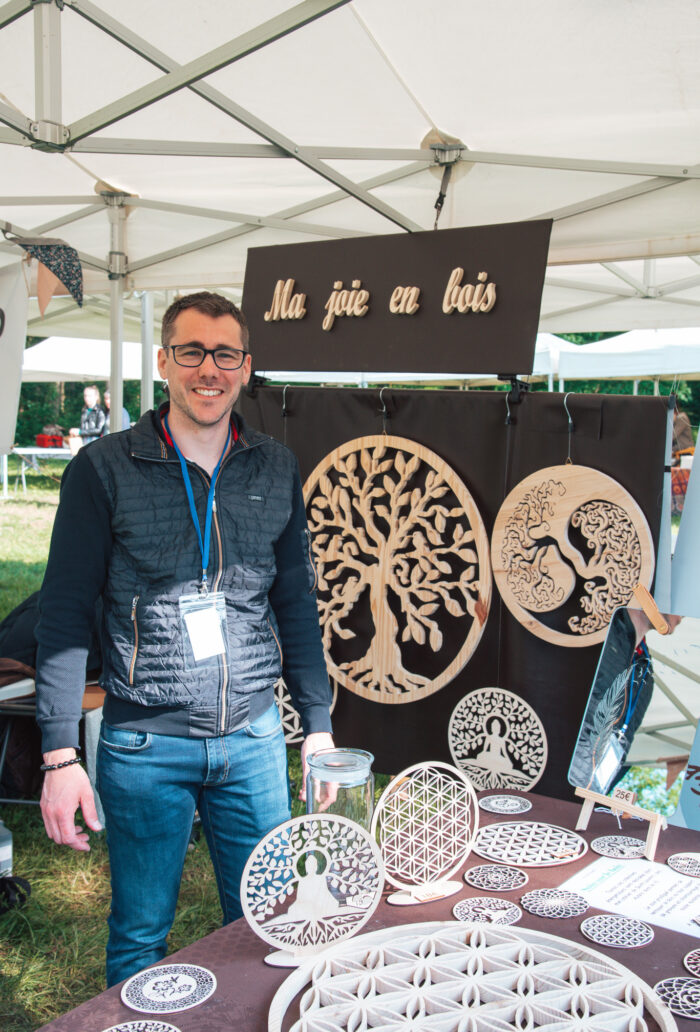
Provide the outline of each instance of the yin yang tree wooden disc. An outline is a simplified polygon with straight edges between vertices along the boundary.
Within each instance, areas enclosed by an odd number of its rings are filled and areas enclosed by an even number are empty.
[[[650,529],[640,506],[616,480],[594,469],[573,464],[543,468],[524,479],[508,494],[497,516],[492,536],[492,567],[499,592],[512,615],[532,633],[550,643],[570,647],[582,647],[602,643],[615,608],[627,604],[637,583],[650,587],[654,572],[654,548]]]
[[[317,582],[318,606],[329,673],[345,687],[365,699],[392,704],[412,702],[432,694],[451,681],[469,660],[481,637],[490,607],[492,585],[487,532],[472,496],[457,474],[436,454],[412,440],[380,434],[351,440],[332,451],[321,461],[303,486]]]

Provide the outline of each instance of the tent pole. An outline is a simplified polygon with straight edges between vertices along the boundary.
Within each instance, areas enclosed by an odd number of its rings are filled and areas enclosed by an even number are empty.
[[[105,194],[110,227],[109,277],[110,281],[110,332],[111,350],[110,373],[110,433],[119,432],[122,427],[123,392],[123,282],[126,271],[126,250],[125,246],[126,216],[123,195]]]
[[[142,414],[152,408],[154,403],[153,352],[154,335],[153,316],[154,309],[153,298],[153,293],[149,291],[143,291],[141,298],[141,343],[142,347],[141,356],[141,403],[140,410]]]

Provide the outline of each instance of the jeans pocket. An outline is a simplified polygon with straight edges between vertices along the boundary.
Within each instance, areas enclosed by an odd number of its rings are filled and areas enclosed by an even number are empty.
[[[142,752],[150,748],[152,743],[152,733],[111,727],[103,722],[100,734],[100,744],[112,752],[133,754]]]
[[[244,728],[244,731],[247,737],[258,739],[270,738],[282,732],[282,726],[277,706],[274,702],[261,716]]]

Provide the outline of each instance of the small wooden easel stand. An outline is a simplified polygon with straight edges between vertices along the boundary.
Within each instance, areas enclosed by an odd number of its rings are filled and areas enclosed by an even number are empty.
[[[635,793],[621,788],[616,788],[611,797],[587,789],[575,788],[575,794],[584,800],[576,826],[576,830],[586,830],[595,804],[606,806],[616,815],[623,814],[632,817],[638,817],[649,822],[649,827],[645,843],[644,856],[652,862],[654,858],[660,831],[667,828],[667,819],[662,815],[634,805]]]
[[[638,817],[649,822],[649,826],[645,845],[644,856],[653,862],[660,832],[667,827],[667,819],[663,816],[635,805],[636,796],[634,792],[619,788],[614,789],[612,796],[607,796],[587,789],[575,788],[575,794],[584,800],[575,830],[583,830],[587,828],[594,804],[603,805],[610,808],[613,814]],[[633,597],[645,614],[656,631],[663,635],[669,633],[669,626],[648,590],[639,583],[633,591]]]

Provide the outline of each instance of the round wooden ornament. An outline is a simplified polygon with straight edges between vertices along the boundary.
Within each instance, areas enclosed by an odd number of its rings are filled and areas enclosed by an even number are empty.
[[[330,944],[355,934],[369,919],[380,901],[384,882],[382,858],[375,840],[357,823],[339,815],[311,814],[290,819],[272,830],[258,843],[245,866],[241,883],[241,903],[244,915],[252,929],[266,942],[281,949],[267,956],[265,962],[274,966],[296,966],[302,957],[318,952]]]
[[[492,538],[492,567],[499,592],[512,615],[533,634],[552,644],[578,648],[603,642],[614,609],[627,604],[638,582],[649,588],[654,575],[654,548],[650,530],[643,512],[631,495],[616,480],[590,467],[563,464],[538,470],[519,483],[507,496],[496,518]]]
[[[374,812],[370,831],[378,841],[383,859],[385,878],[400,890],[389,896],[387,901],[398,905],[416,904],[453,895],[462,888],[462,882],[449,880],[469,856],[473,839],[478,829],[479,811],[476,796],[468,779],[456,768],[439,762],[417,764],[407,768],[393,779],[381,795]]]
[[[498,688],[481,688],[469,693],[458,702],[451,715],[448,727],[448,744],[455,765],[464,772],[477,790],[494,789],[530,789],[539,781],[547,762],[547,740],[543,725],[532,708],[520,697],[509,691]],[[511,808],[495,812],[526,812],[530,805],[518,806],[519,800],[515,800]]]
[[[310,475],[303,487],[316,572],[319,613],[329,673],[351,692],[374,701],[393,704],[413,702],[440,690],[465,666],[480,640],[491,603],[491,576],[487,533],[473,498],[462,480],[438,455],[412,440],[379,434],[350,440],[327,455]]]

